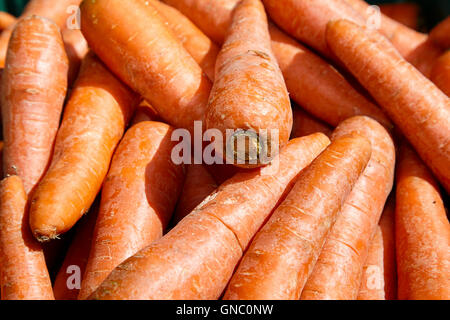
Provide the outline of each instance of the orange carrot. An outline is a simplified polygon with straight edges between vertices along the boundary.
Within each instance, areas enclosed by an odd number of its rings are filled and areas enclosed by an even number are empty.
[[[294,108],[293,113],[293,130],[292,128],[291,138],[295,138],[309,135],[317,132],[321,132],[329,137],[331,136],[332,130],[329,126],[316,119],[305,112],[299,108]]]
[[[62,29],[62,35],[66,52],[68,56],[70,64],[68,75],[69,84],[73,84],[78,74],[81,63],[83,59],[89,51],[87,43],[79,29]]]
[[[90,46],[107,66],[132,88],[143,96],[158,112],[163,119],[176,127],[192,129],[194,120],[201,120],[205,112],[211,87],[209,79],[203,74],[202,70],[177,39],[161,18],[159,12],[153,7],[140,0],[128,0],[125,15],[122,0],[84,0],[81,5],[81,25],[82,31]]]
[[[286,0],[282,1],[276,0],[262,0],[269,15],[275,22],[279,26],[292,36],[322,53],[327,56],[331,56],[325,38],[326,25],[328,21],[338,19],[347,19],[362,25],[364,22],[363,18],[344,0],[317,0],[313,1],[307,0]]]
[[[167,5],[157,0],[151,0],[150,5],[154,6],[161,14],[169,27],[184,47],[199,65],[212,82],[214,79],[216,58],[219,52],[219,47],[214,43],[194,24],[185,16],[180,12],[174,8]]]
[[[434,61],[443,53],[441,49],[432,42],[427,35],[418,32],[390,18],[383,14],[379,15],[380,25],[374,27],[379,27],[379,31],[387,37],[392,44],[400,53],[404,58],[418,69],[427,77],[429,77]],[[377,23],[378,18],[373,10],[369,10],[369,4],[362,0],[344,0],[347,2],[362,16],[368,19],[366,20],[372,19]],[[375,17],[371,17],[367,15],[375,15]],[[342,17],[339,19],[347,19],[346,17]]]
[[[382,13],[387,16],[396,21],[414,30],[418,29],[419,12],[420,8],[416,3],[391,3],[389,4],[383,4],[379,6]]]
[[[205,118],[206,128],[220,130],[223,136],[227,136],[227,142],[220,141],[223,146],[216,145],[216,152],[221,152],[228,162],[238,166],[249,167],[267,164],[276,153],[276,147],[281,148],[288,142],[292,127],[292,112],[288,93],[282,75],[272,51],[266,15],[262,3],[258,0],[243,0],[235,9],[233,18],[228,34],[217,59],[215,80]],[[244,140],[248,141],[248,146],[241,148],[239,140]],[[228,136],[229,129],[236,131]],[[239,141],[233,144],[233,139]],[[248,133],[251,129],[255,133]]]
[[[84,300],[101,284],[112,270],[123,261],[161,237],[170,220],[174,208],[183,184],[184,176],[183,166],[177,166],[172,162],[171,153],[176,143],[171,141],[173,129],[168,125],[158,122],[145,121],[135,125],[128,130],[118,147],[113,158],[111,166],[103,187],[100,208],[86,271],[79,297]]]
[[[432,70],[430,79],[450,98],[450,51],[448,51],[438,59],[434,65]]]
[[[272,48],[284,77],[288,91],[290,92],[291,98],[311,114],[333,126],[337,126],[342,121],[350,117],[358,115],[366,115],[374,118],[388,127],[392,126],[388,119],[376,106],[357,91],[334,67],[307,48],[297,42],[270,23],[269,30],[272,40]],[[233,9],[240,0],[223,0],[219,1],[201,0],[164,0],[168,3],[178,8],[195,23],[202,28],[202,31],[211,36],[208,31],[220,34],[220,38],[225,38],[232,16]],[[213,14],[214,20],[209,14]],[[216,13],[219,17],[215,17]]]
[[[366,261],[363,268],[363,274],[357,300],[397,300],[397,294],[396,261],[395,250],[394,219],[395,205],[392,197],[387,203],[375,232],[372,238]]]
[[[431,174],[425,166],[418,158],[414,151],[403,145],[399,153],[400,160],[397,172],[396,207],[395,213],[396,227],[396,242],[398,281],[398,299],[418,300],[450,300],[450,226],[446,214],[444,206],[438,187]]]
[[[370,144],[368,140],[357,135],[351,135],[336,140],[300,174],[295,186],[254,239],[242,260],[230,283],[224,296],[224,300],[294,300],[299,299],[301,291],[312,269],[327,235],[348,195],[369,161],[371,150]]]
[[[93,233],[98,213],[98,204],[96,201],[89,211],[86,217],[82,218],[76,228],[76,232],[68,250],[58,273],[57,273],[53,289],[56,300],[77,300],[81,283],[86,267],[89,255]]]
[[[285,192],[289,191],[298,173],[312,161],[329,143],[329,139],[321,133],[305,137],[291,140],[271,164],[265,167],[239,173],[222,185],[190,214],[162,238],[125,261],[114,270],[90,298],[99,299],[218,299],[232,275],[234,269],[251,239],[267,218]]]
[[[450,102],[449,98],[412,66],[403,59],[384,37],[375,32],[365,29],[345,20],[330,22],[327,29],[327,38],[330,48],[377,101],[407,138],[414,146],[422,158],[434,172],[446,189],[450,191],[450,129]]]
[[[301,296],[302,300],[317,300],[328,299],[339,300],[343,299],[350,300],[356,299],[360,286],[362,275],[362,271],[367,255],[370,241],[378,223],[388,196],[392,189],[395,163],[395,148],[392,139],[387,131],[378,123],[372,119],[365,117],[355,117],[342,122],[333,133],[332,140],[354,133],[364,136],[371,142],[372,148],[371,158],[364,172],[358,180],[349,196],[327,238],[313,271],[306,284]]]
[[[3,161],[3,156],[4,142],[2,141],[0,141],[0,163],[4,162]],[[0,177],[3,177],[3,170],[1,165],[0,168]]]
[[[143,100],[136,109],[132,119],[131,121],[131,125],[137,124],[137,123],[145,121],[159,121],[159,117],[156,111],[147,101]]]
[[[164,2],[176,8],[180,11],[192,21],[209,37],[218,44],[222,44],[224,42],[231,20],[231,13],[240,0],[218,0],[214,1],[208,0],[161,0]]]
[[[6,12],[1,11],[0,14],[0,32],[6,29],[13,24],[16,23],[16,17]]]
[[[430,33],[430,39],[435,43],[445,49],[449,49],[450,47],[450,17],[447,17],[447,18],[437,25]]]
[[[217,185],[220,185],[224,183],[224,182],[232,177],[236,174],[241,171],[247,170],[243,168],[239,168],[230,164],[223,163],[225,164],[219,164],[205,165],[205,167],[211,175],[216,182]]]
[[[186,176],[181,195],[178,201],[176,210],[173,219],[173,224],[175,225],[181,221],[186,216],[190,213],[208,196],[218,187],[215,181],[204,165],[198,164],[189,164],[187,168]]]
[[[83,62],[80,73],[71,96],[65,108],[63,120],[56,139],[52,162],[49,169],[33,194],[30,212],[30,223],[32,231],[36,238],[41,241],[48,241],[69,230],[90,207],[96,196],[107,173],[112,155],[115,148],[122,136],[127,123],[132,114],[136,99],[135,95],[109,72],[93,55],[88,55]]]
[[[25,18],[34,15],[44,17],[53,21],[59,28],[63,29],[66,25],[67,21],[70,17],[68,9],[71,6],[78,6],[81,0],[30,0],[28,3],[19,19]],[[15,24],[12,24],[3,31],[0,37],[0,67],[3,67],[5,63],[5,59],[9,40]]]
[[[19,177],[15,176],[11,176],[4,179],[0,184],[0,256],[1,276],[0,280],[2,300],[50,300],[54,299],[50,280],[41,246],[33,237],[29,230],[26,214],[26,207],[27,197],[22,183]]]
[[[20,21],[16,26],[12,34],[2,78],[1,93],[3,132],[5,146],[3,162],[3,170],[6,175],[18,175],[22,179],[27,195],[41,178],[49,164],[54,141],[59,124],[62,109],[67,89],[67,81],[68,61],[57,25],[47,19],[35,16],[31,16]]]

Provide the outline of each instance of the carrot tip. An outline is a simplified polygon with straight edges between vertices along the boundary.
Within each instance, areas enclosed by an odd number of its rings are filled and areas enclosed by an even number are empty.
[[[246,167],[253,164],[257,166],[270,163],[271,159],[271,147],[270,138],[264,137],[251,130],[238,130],[231,135],[225,151],[227,156],[231,154],[233,158],[231,160],[238,165],[244,163]]]

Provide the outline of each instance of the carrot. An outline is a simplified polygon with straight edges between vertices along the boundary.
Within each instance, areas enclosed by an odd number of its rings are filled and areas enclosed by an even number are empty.
[[[436,44],[440,46],[445,49],[449,49],[450,47],[450,17],[448,17],[445,19],[434,28],[432,30],[429,35],[431,40]]]
[[[395,148],[392,139],[387,131],[378,123],[372,119],[365,117],[354,117],[341,123],[333,133],[332,140],[338,139],[349,134],[355,133],[365,137],[372,143],[372,155],[367,167],[356,183],[328,236],[315,266],[306,284],[301,296],[302,300],[320,300],[325,299],[342,300],[352,300],[356,299],[360,286],[363,266],[366,259],[371,238],[377,226],[388,196],[392,189],[395,163]]]
[[[295,185],[286,198],[275,211],[269,220],[257,234],[243,258],[232,279],[224,296],[224,300],[294,300],[299,298],[302,289],[319,254],[328,232],[353,186],[369,161],[371,150],[369,141],[363,137],[352,135],[335,140],[310,166],[301,173]]]
[[[450,51],[448,51],[438,59],[435,63],[432,70],[430,79],[450,98]]]
[[[142,95],[158,112],[161,117],[173,126],[192,129],[194,120],[201,120],[205,112],[211,87],[210,81],[203,73],[201,69],[165,24],[157,10],[153,7],[140,0],[133,0],[127,1],[126,14],[123,13],[123,0],[100,0],[94,1],[86,0],[81,3],[81,29],[90,46],[99,57],[113,72],[133,89]]]
[[[288,93],[282,75],[272,51],[268,29],[267,19],[262,3],[258,0],[243,0],[235,9],[233,20],[227,37],[217,58],[215,80],[205,118],[206,128],[220,130],[227,139],[223,146],[216,145],[216,152],[222,153],[227,162],[241,167],[252,167],[266,164],[276,153],[276,147],[281,148],[288,142],[292,127],[292,113]],[[239,140],[248,140],[248,145],[241,149]],[[228,136],[229,129],[236,130]]]
[[[389,4],[383,4],[379,6],[382,13],[387,16],[396,21],[414,30],[418,30],[418,24],[420,7],[415,3],[391,3]]]
[[[441,49],[432,42],[426,34],[420,33],[396,21],[381,13],[379,17],[380,20],[379,31],[387,37],[392,44],[408,62],[412,64],[427,77],[429,77],[434,61],[443,53]],[[367,18],[369,22],[369,14],[374,14],[374,12],[369,9],[369,4],[362,0],[345,0],[362,16]],[[377,22],[376,16],[373,22]],[[342,17],[339,19],[346,19],[348,18]]]
[[[186,217],[162,238],[125,261],[114,270],[90,298],[99,299],[217,299],[225,288],[243,252],[253,236],[262,225],[285,192],[290,189],[298,173],[310,163],[329,143],[329,139],[321,133],[305,137],[291,140],[269,166],[239,173],[222,185],[190,214]]]
[[[395,204],[392,197],[387,203],[375,232],[372,238],[363,271],[362,280],[357,299],[360,300],[397,300],[397,294],[396,263],[395,249],[394,220]]]
[[[81,0],[30,0],[26,6],[22,14],[18,19],[19,20],[34,15],[44,17],[53,21],[58,27],[62,29],[66,26],[67,20],[70,16],[68,9],[71,6],[78,6]],[[9,40],[15,24],[12,24],[3,31],[0,37],[0,67],[3,67],[5,63],[5,59]]]
[[[34,192],[30,209],[30,223],[33,234],[40,241],[48,241],[69,230],[88,209],[93,202],[107,173],[112,155],[115,148],[122,136],[127,123],[132,114],[136,99],[135,95],[119,81],[99,62],[97,58],[90,54],[85,58],[73,92],[65,108],[63,120],[56,139],[52,162],[46,174]]]
[[[269,15],[275,22],[279,26],[292,36],[327,56],[331,56],[325,38],[326,25],[328,21],[343,18],[353,21],[361,25],[365,23],[363,19],[345,0],[317,0],[313,1],[307,0],[286,0],[282,1],[276,0],[262,0]]]
[[[309,135],[317,132],[321,132],[329,137],[331,136],[332,130],[328,125],[316,119],[305,112],[299,108],[294,108],[293,113],[293,130],[292,128],[291,138],[295,138]]]
[[[269,30],[272,41],[272,48],[284,77],[288,91],[290,92],[291,98],[311,114],[333,126],[337,126],[342,121],[350,117],[358,115],[366,115],[374,118],[388,127],[392,126],[388,119],[376,106],[357,91],[334,67],[311,51],[297,42],[270,23]],[[207,34],[211,36],[208,31],[220,34],[220,38],[225,38],[231,20],[233,9],[239,0],[206,1],[202,0],[164,0],[168,3],[178,8]]]
[[[68,250],[66,254],[63,262],[56,276],[53,289],[56,300],[77,300],[81,283],[86,267],[89,255],[93,233],[98,213],[98,204],[96,201],[89,211],[86,217],[82,218],[76,228],[76,232]]]
[[[396,205],[395,215],[396,225],[396,242],[398,281],[398,299],[418,300],[450,300],[450,226],[446,214],[444,206],[438,187],[431,174],[425,166],[418,158],[414,151],[403,145],[399,153],[400,159],[397,174]]]
[[[16,23],[17,18],[12,15],[6,12],[0,11],[0,32],[6,29],[11,25],[15,23]]]
[[[89,50],[87,43],[80,30],[76,29],[62,29],[62,35],[66,52],[68,56],[70,64],[69,68],[68,77],[69,84],[73,84],[78,74],[81,63],[84,57],[85,57]]]
[[[182,192],[177,204],[176,210],[173,219],[173,224],[175,225],[181,221],[186,216],[190,213],[208,196],[218,187],[215,181],[204,165],[198,164],[191,164],[187,166],[187,170]]]
[[[331,49],[375,99],[388,114],[393,121],[413,145],[447,190],[450,190],[450,129],[450,100],[436,86],[402,58],[384,37],[375,32],[371,32],[347,21],[342,20],[329,23],[327,30],[327,39]]]
[[[26,214],[26,207],[27,197],[22,182],[18,176],[10,176],[0,182],[0,254],[1,276],[0,280],[2,300],[50,300],[54,299],[50,280],[41,246],[33,237],[29,230]]]
[[[171,159],[171,152],[176,143],[171,141],[172,128],[164,123],[146,121],[137,124],[128,130],[118,147],[113,158],[111,166],[103,187],[99,214],[95,228],[93,241],[79,298],[84,300],[97,288],[114,268],[126,259],[161,237],[170,220],[175,205],[182,188],[184,177],[184,168],[173,163]]]
[[[4,142],[2,141],[0,141],[0,163],[4,162],[3,161],[3,156]],[[3,177],[3,170],[1,165],[0,168],[0,177]]]
[[[159,117],[156,111],[147,101],[143,100],[136,109],[133,117],[131,121],[131,125],[137,124],[137,123],[145,121],[159,121]]]
[[[389,120],[380,109],[353,88],[337,70],[331,65],[285,34],[273,25],[271,25],[270,29],[272,40],[272,46],[279,64],[282,71],[289,91],[293,100],[312,114],[331,125],[336,126],[342,121],[353,116],[360,115],[366,115],[372,117],[388,127],[392,126]]]
[[[32,190],[44,173],[49,163],[54,142],[67,89],[67,78],[68,62],[59,31],[56,25],[47,19],[36,16],[31,16],[20,21],[16,26],[11,38],[2,79],[1,90],[1,96],[3,131],[5,147],[3,161],[3,170],[6,175],[18,175],[22,180],[27,194]]]
[[[174,8],[163,3],[158,0],[151,0],[150,5],[154,6],[161,14],[169,27],[184,47],[199,65],[211,81],[214,81],[215,65],[216,59],[219,52],[219,47],[213,42],[194,24],[185,16],[180,12]]]

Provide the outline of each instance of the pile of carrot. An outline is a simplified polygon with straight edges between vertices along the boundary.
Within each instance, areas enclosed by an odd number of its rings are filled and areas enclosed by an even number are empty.
[[[416,31],[420,13],[416,5],[372,7],[363,0],[127,0],[125,14],[122,0],[31,0],[20,17],[0,12],[0,98],[2,131],[0,145],[0,287],[2,300],[74,300],[78,299],[123,300],[398,300],[450,300],[450,226],[448,216],[450,176],[450,16],[427,34]]]

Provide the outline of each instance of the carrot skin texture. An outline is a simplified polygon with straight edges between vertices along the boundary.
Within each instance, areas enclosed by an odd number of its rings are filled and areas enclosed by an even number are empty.
[[[157,0],[150,1],[150,5],[154,6],[163,16],[166,23],[184,47],[199,65],[211,81],[214,81],[216,59],[220,49],[216,44],[212,41],[194,24],[178,10]]]
[[[285,192],[290,189],[298,173],[312,161],[329,143],[329,139],[321,133],[293,140],[282,150],[271,165],[239,173],[222,185],[190,214],[162,238],[127,260],[116,268],[90,298],[95,299],[218,299],[225,288],[243,252],[253,236],[264,222]]]
[[[184,178],[184,169],[182,165],[175,165],[171,159],[171,152],[176,143],[171,141],[172,128],[164,123],[147,121],[136,124],[128,130],[118,147],[113,158],[111,166],[103,187],[99,214],[94,233],[93,240],[85,275],[80,293],[79,299],[86,299],[105,279],[116,266],[142,249],[161,237],[171,218],[176,202],[181,191]]]
[[[71,276],[75,276],[75,273],[71,272],[70,267],[75,266],[79,268],[81,278],[80,283],[83,278],[88,259],[95,226],[99,208],[97,202],[95,202],[89,211],[86,217],[80,220],[80,221],[73,239],[67,252],[59,271],[56,276],[53,288],[54,295],[56,300],[77,300],[80,289],[75,288],[69,288],[68,282],[70,281]],[[71,283],[72,286],[75,283]]]
[[[49,164],[55,138],[58,128],[63,104],[67,90],[67,80],[68,62],[58,27],[52,22],[44,18],[33,16],[22,20],[17,24],[12,35],[6,60],[6,65],[2,75],[1,94],[3,133],[5,146],[3,162],[3,170],[6,175],[18,175],[22,180],[27,194],[32,190],[41,178]]]
[[[225,138],[228,129],[254,130],[261,140],[256,142],[270,160],[275,154],[271,148],[277,146],[281,149],[288,142],[292,127],[292,111],[288,94],[283,77],[271,48],[270,36],[268,30],[268,24],[263,5],[259,0],[243,0],[235,9],[233,18],[228,34],[217,59],[216,66],[216,75],[205,117],[206,129],[219,129]],[[267,160],[262,158],[259,151],[254,156],[233,147],[233,155],[226,154],[227,145],[222,148],[216,148],[216,152],[222,151],[223,158],[229,159],[237,166],[249,167],[267,164]],[[274,129],[278,131],[278,136],[273,136]],[[238,162],[245,158],[245,163],[241,165]],[[260,132],[267,129],[266,133]]]
[[[350,117],[358,115],[366,115],[374,118],[387,127],[392,126],[388,118],[371,102],[356,90],[352,86],[333,66],[280,30],[275,25],[269,24],[269,30],[272,41],[272,49],[284,77],[287,87],[292,99],[310,113],[331,125],[336,126],[342,121]],[[226,35],[232,16],[233,9],[240,0],[218,0],[214,1],[206,0],[165,0],[165,2],[177,8],[181,11],[202,29],[207,35],[212,36],[209,32],[220,34],[220,41],[216,40],[218,44],[222,43]]]
[[[91,206],[98,192],[107,173],[112,155],[116,146],[120,140],[137,103],[137,98],[131,91],[112,75],[94,55],[89,54],[84,61],[78,78],[71,96],[65,108],[62,123],[57,135],[52,162],[46,174],[37,187],[33,195],[30,210],[30,226],[36,238],[41,241],[48,241],[69,230]]]
[[[450,47],[450,17],[448,17],[440,23],[430,32],[429,36],[432,41],[436,44],[440,46],[445,49],[449,49]]]
[[[431,174],[412,149],[404,144],[399,152],[400,158],[397,175],[395,222],[397,264],[398,276],[398,298],[402,300],[450,300],[450,227],[438,187]]]
[[[186,171],[186,176],[180,198],[179,198],[173,220],[173,224],[175,225],[181,221],[186,216],[190,213],[206,198],[214,191],[216,190],[218,186],[213,178],[204,165],[198,164],[188,164]]]
[[[184,48],[162,19],[159,12],[153,7],[140,0],[132,0],[127,2],[127,14],[123,15],[123,0],[102,0],[92,1],[86,0],[81,3],[81,29],[91,48],[99,57],[118,77],[146,99],[158,112],[161,117],[173,126],[192,129],[194,120],[201,120],[205,112],[211,87],[211,83],[199,66]]]
[[[296,138],[309,135],[318,132],[322,133],[331,138],[332,131],[331,127],[310,115],[304,111],[299,108],[293,108],[293,127],[291,135],[291,138]]]
[[[435,63],[432,70],[430,79],[450,98],[450,51],[448,51],[438,59]]]
[[[392,190],[395,165],[395,150],[394,143],[388,132],[378,123],[374,120],[366,117],[354,117],[342,122],[333,133],[332,140],[338,139],[349,134],[358,134],[368,139],[373,147],[370,161],[363,173],[359,178],[341,210],[340,214],[329,233],[316,264],[305,286],[301,296],[301,300],[320,300],[324,299],[341,300],[352,300],[356,299],[360,286],[363,268],[372,236],[377,226],[388,196]]]
[[[357,300],[397,300],[397,294],[396,260],[395,247],[395,225],[394,221],[395,215],[395,204],[392,197],[387,203],[375,232],[372,238],[366,260],[363,269],[363,274],[361,284],[358,295]]]
[[[269,220],[257,234],[246,252],[225,293],[224,300],[297,300],[317,258],[325,238],[348,194],[369,161],[371,150],[369,140],[355,135],[336,140],[301,173],[295,185],[287,197],[275,211]]]
[[[26,217],[27,197],[22,182],[18,176],[11,176],[4,179],[0,184],[0,233],[1,297],[2,300],[53,300],[54,298],[50,279],[45,262],[44,254],[39,244],[30,233]]]
[[[450,190],[450,118],[450,99],[411,65],[404,60],[383,36],[344,20],[329,22],[327,30],[327,39],[331,49],[375,99],[386,112],[418,152],[421,157],[432,170],[446,189]],[[411,88],[421,88],[417,90]]]

